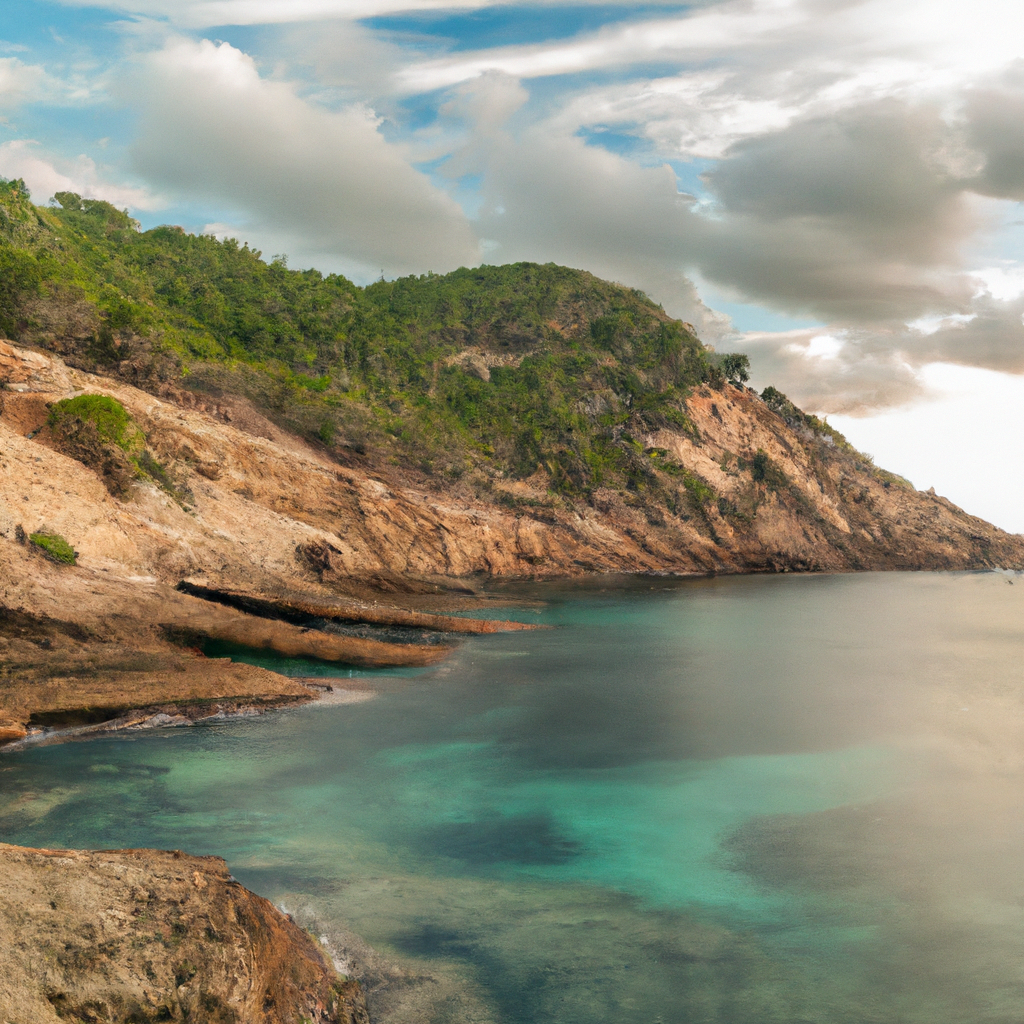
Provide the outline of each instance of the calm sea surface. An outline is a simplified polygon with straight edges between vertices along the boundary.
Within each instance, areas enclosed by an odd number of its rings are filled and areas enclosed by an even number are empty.
[[[239,880],[310,920],[342,950],[357,932],[377,952],[355,951],[392,978],[374,998],[378,1017],[387,1021],[567,1024],[834,1022],[1015,1023],[1024,1020],[1024,578],[984,574],[882,574],[543,585],[507,590],[516,617],[554,625],[553,630],[474,638],[440,669],[406,677],[364,676],[374,695],[357,703],[316,705],[257,718],[32,750],[0,758],[0,839],[37,846],[177,848],[225,856]]]

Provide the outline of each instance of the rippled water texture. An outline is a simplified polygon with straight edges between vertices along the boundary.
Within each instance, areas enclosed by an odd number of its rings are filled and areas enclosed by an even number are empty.
[[[557,629],[470,639],[443,668],[413,677],[367,679],[377,697],[138,737],[38,749],[0,759],[0,828],[6,841],[40,846],[171,847],[226,856],[239,879],[291,908],[313,908],[324,931],[351,928],[407,972],[374,997],[377,1014],[390,1021],[491,1021],[547,1024],[807,1021],[1020,1022],[1024,1012],[1024,581],[995,574],[872,574],[522,587],[508,596],[547,602],[516,613]]]

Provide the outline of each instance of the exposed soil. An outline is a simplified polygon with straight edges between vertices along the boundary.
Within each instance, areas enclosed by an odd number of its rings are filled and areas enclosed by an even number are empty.
[[[311,686],[260,668],[202,655],[211,639],[247,648],[350,665],[429,665],[446,656],[459,635],[524,627],[449,614],[489,606],[482,584],[488,578],[580,575],[584,573],[679,573],[888,569],[1024,568],[1024,537],[1007,535],[934,494],[920,492],[826,437],[788,424],[742,386],[705,387],[688,399],[689,429],[658,429],[636,440],[658,466],[632,491],[596,490],[584,499],[556,495],[542,472],[524,482],[481,476],[446,485],[405,478],[392,466],[344,465],[272,424],[243,399],[206,400],[168,385],[160,396],[70,368],[54,357],[0,342],[0,746],[278,707],[314,697]],[[222,861],[153,851],[98,853],[35,851],[0,846],[0,1019],[18,1024],[63,1020],[149,1020],[367,1022],[357,985],[338,982],[317,945],[266,902],[232,882]],[[55,438],[46,424],[49,403],[86,391],[118,398],[146,435],[146,478],[121,461],[113,469],[86,428]],[[77,551],[77,565],[58,565],[28,538],[42,532],[61,535]]]

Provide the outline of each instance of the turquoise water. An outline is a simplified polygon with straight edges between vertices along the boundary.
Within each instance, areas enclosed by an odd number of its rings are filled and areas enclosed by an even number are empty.
[[[145,735],[30,750],[0,759],[0,835],[5,841],[39,846],[165,847],[226,856],[237,878],[298,914],[370,973],[375,1019],[394,1022],[583,1022],[1020,1021],[1024,1002],[1024,583],[995,573],[736,578],[677,582],[612,580],[506,588],[510,612],[553,630],[472,638],[442,667],[408,677],[361,674],[364,699]]]

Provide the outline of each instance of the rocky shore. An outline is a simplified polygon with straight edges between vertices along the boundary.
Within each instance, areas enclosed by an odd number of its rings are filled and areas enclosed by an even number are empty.
[[[447,657],[462,636],[531,627],[488,619],[486,579],[609,572],[677,574],[895,569],[1024,568],[1024,542],[875,467],[864,456],[786,420],[743,385],[699,386],[687,400],[687,429],[662,427],[635,441],[660,468],[659,502],[598,486],[584,502],[557,494],[541,468],[528,480],[470,479],[434,486],[387,465],[349,465],[274,425],[245,400],[224,395],[211,404],[174,388],[160,396],[67,366],[57,356],[0,342],[0,744],[8,746],[266,710],[315,698],[308,683],[221,656],[225,650],[359,666],[430,666]],[[63,1020],[156,1021],[365,1022],[357,985],[339,980],[314,942],[265,901],[232,882],[223,861],[155,851],[35,851],[0,846],[0,1020],[15,1024]],[[48,422],[52,404],[79,394],[116,398],[144,438],[149,468],[114,493],[102,465],[61,445]],[[63,561],[38,540],[50,537],[66,544]]]
[[[205,1024],[369,1024],[359,983],[339,975],[319,944],[271,904],[234,881],[220,857],[192,857],[177,851],[132,850],[110,851],[35,850],[0,844],[0,1019],[11,1024],[44,1024],[66,1020],[120,1022],[201,1021]]]

